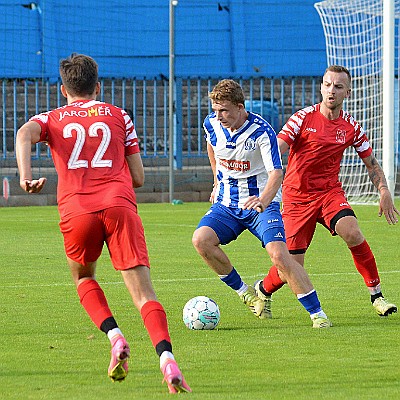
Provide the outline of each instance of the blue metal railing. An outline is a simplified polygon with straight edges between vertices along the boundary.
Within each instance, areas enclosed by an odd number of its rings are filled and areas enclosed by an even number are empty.
[[[139,137],[143,158],[159,160],[168,158],[168,126],[169,116],[168,106],[169,86],[166,78],[162,77],[155,79],[102,79],[99,100],[109,102],[125,109],[132,117]],[[305,106],[319,101],[319,77],[283,77],[261,78],[238,79],[247,95],[246,107],[251,111],[259,113],[268,120],[275,129],[279,130],[293,112]],[[15,79],[1,81],[2,93],[2,116],[0,156],[2,160],[15,160],[15,139],[18,128],[31,116],[65,104],[65,100],[60,93],[60,82],[52,82],[45,80]],[[202,122],[205,116],[211,111],[208,93],[219,79],[191,77],[176,78],[175,109],[175,167],[180,168],[191,160],[207,157],[206,146],[203,136]],[[48,148],[42,145],[37,145],[33,158],[45,161],[51,158]]]

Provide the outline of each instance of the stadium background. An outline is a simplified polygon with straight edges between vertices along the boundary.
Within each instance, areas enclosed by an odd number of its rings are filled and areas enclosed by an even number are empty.
[[[0,5],[2,47],[0,61],[0,76],[6,78],[43,78],[58,79],[58,60],[74,52],[90,54],[98,61],[102,77],[110,78],[135,77],[153,78],[168,75],[169,37],[169,0],[137,1],[83,1],[72,0],[65,2],[44,0],[33,3],[5,0]],[[325,41],[320,20],[311,0],[300,2],[294,0],[278,1],[226,0],[181,0],[175,8],[175,41],[176,63],[175,72],[177,76],[306,76],[319,75],[325,64]]]
[[[1,157],[0,163],[3,192],[0,205],[31,204],[54,204],[56,180],[49,152],[45,145],[36,146],[33,154],[35,173],[49,177],[49,183],[41,196],[27,196],[19,189],[15,158],[15,136],[17,129],[32,115],[66,103],[59,93],[58,66],[59,60],[73,52],[89,54],[99,63],[99,71],[103,88],[100,100],[111,102],[126,109],[132,115],[139,135],[146,172],[146,185],[137,191],[139,201],[168,201],[168,118],[169,0],[123,2],[119,1],[58,1],[16,2],[7,0],[0,3],[0,36],[2,40],[0,63],[0,81],[2,86]],[[175,188],[177,197],[187,201],[207,200],[212,180],[200,123],[209,111],[208,90],[221,78],[229,77],[240,80],[249,99],[248,108],[261,114],[269,120],[275,129],[279,129],[292,113],[303,106],[319,101],[319,87],[320,77],[326,67],[325,39],[323,29],[313,1],[189,0],[180,0],[175,8],[175,65],[176,91]],[[4,188],[4,176],[9,187]]]

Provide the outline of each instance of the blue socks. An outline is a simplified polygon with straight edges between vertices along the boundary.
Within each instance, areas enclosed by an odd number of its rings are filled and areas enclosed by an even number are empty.
[[[316,292],[315,289],[310,292],[306,294],[303,294],[297,295],[298,299],[303,306],[310,314],[314,314],[319,313],[322,309]]]
[[[220,278],[223,282],[236,291],[240,289],[243,285],[242,279],[241,278],[237,271],[236,271],[234,267],[231,272],[227,275],[219,275]]]

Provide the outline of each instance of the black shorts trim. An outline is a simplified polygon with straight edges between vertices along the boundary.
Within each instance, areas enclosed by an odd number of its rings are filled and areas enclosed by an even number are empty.
[[[297,249],[295,250],[289,250],[289,253],[294,255],[299,254],[305,254],[307,249]]]
[[[342,218],[346,216],[352,216],[356,218],[357,218],[353,210],[349,208],[347,208],[340,211],[331,219],[330,224],[330,229],[334,232],[336,233],[335,228],[336,225],[338,221]]]

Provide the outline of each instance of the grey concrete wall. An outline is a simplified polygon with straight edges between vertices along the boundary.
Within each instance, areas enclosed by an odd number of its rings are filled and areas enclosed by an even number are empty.
[[[47,181],[45,186],[40,194],[29,194],[23,191],[19,185],[19,177],[15,168],[2,168],[0,171],[0,179],[3,183],[3,178],[7,176],[10,187],[10,194],[7,200],[2,190],[0,201],[0,207],[27,206],[56,205],[56,199],[57,177],[53,169],[49,169],[35,174],[35,176],[45,176]],[[174,175],[175,187],[173,199],[179,199],[185,202],[197,202],[208,201],[212,187],[213,179],[211,169],[209,166],[200,171],[188,168],[180,171],[176,171]],[[169,202],[169,177],[167,169],[159,170],[155,170],[151,169],[147,171],[145,167],[145,182],[144,186],[135,190],[138,203],[150,203]]]

